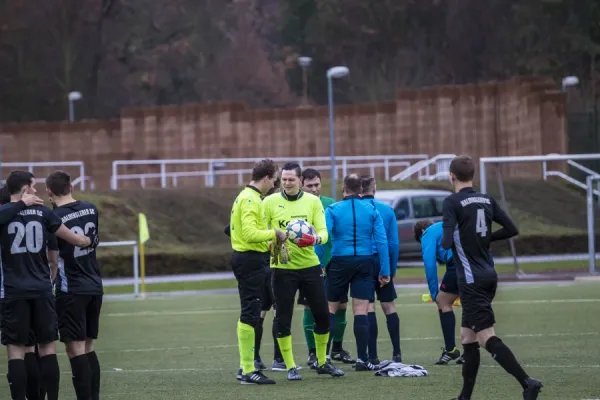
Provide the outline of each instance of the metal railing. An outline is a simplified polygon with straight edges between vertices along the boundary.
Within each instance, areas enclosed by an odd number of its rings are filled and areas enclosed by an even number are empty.
[[[79,185],[79,189],[84,192],[86,188],[86,180],[88,179],[85,175],[85,166],[84,162],[80,161],[67,161],[63,162],[3,162],[0,164],[0,168],[25,169],[30,172],[34,174],[34,168],[39,167],[79,167],[79,176],[75,177],[72,181],[73,186]],[[4,185],[4,179],[0,182]]]
[[[419,161],[408,168],[393,176],[391,179],[393,181],[410,179],[414,174],[418,174],[418,180],[431,180],[448,179],[449,166],[451,161],[457,155],[451,154],[439,154],[431,158]],[[435,164],[436,171],[432,176],[431,172],[431,167]]]
[[[154,160],[121,160],[113,161],[112,165],[111,188],[117,190],[121,180],[138,180],[144,188],[148,179],[160,179],[160,186],[165,189],[171,179],[171,185],[176,186],[179,178],[184,177],[204,177],[206,186],[214,186],[216,176],[236,176],[239,185],[243,184],[246,176],[252,173],[252,166],[259,158],[224,158],[222,159],[176,159]],[[410,168],[413,162],[429,158],[424,153],[415,155],[390,155],[368,156],[342,156],[336,157],[336,173],[341,172],[344,177],[351,169],[360,168],[368,168],[374,176],[376,169],[383,169],[385,180],[390,180],[393,168]],[[329,157],[277,157],[271,159],[277,162],[286,162],[293,161],[298,163],[301,168],[309,167],[319,170],[330,170]],[[119,174],[119,168],[124,166],[159,166],[159,172],[147,173]],[[199,171],[167,171],[167,167],[176,165],[199,165]],[[249,164],[249,168],[239,168],[225,169],[228,164],[241,164],[245,163]]]

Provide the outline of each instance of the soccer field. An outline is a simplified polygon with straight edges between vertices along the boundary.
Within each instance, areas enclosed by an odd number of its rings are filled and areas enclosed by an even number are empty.
[[[420,296],[426,289],[399,289],[397,304],[401,322],[401,343],[405,362],[424,366],[429,372],[429,377],[411,378],[376,378],[372,372],[355,372],[350,366],[339,364],[346,373],[345,377],[335,379],[328,376],[318,376],[306,367],[306,351],[301,323],[301,308],[296,309],[293,332],[295,356],[304,380],[299,382],[287,382],[285,373],[266,371],[267,376],[277,379],[277,385],[255,386],[240,385],[235,378],[238,361],[235,327],[239,311],[239,302],[236,295],[152,298],[144,300],[106,300],[103,310],[100,340],[97,349],[102,367],[102,398],[127,400],[158,399],[343,399],[450,399],[459,393],[462,381],[460,365],[434,366],[443,344],[438,316],[434,305],[421,303]],[[598,379],[600,372],[600,285],[596,283],[535,284],[512,286],[500,285],[495,308],[499,323],[498,334],[515,353],[530,374],[545,383],[540,399],[600,399]],[[474,399],[501,400],[523,398],[517,382],[496,364],[486,351],[482,350],[482,362]],[[74,399],[69,363],[60,344],[61,386],[61,399]],[[379,311],[379,352],[381,360],[392,356],[384,316]],[[269,366],[272,357],[271,318],[270,312],[265,323],[265,334],[263,340],[263,359]],[[6,379],[6,356],[4,352],[0,357],[0,398],[10,398]],[[356,355],[350,312],[344,347]],[[457,311],[457,326],[460,320],[460,307]]]

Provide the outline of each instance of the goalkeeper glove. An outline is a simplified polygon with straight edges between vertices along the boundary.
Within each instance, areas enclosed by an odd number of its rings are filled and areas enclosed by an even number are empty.
[[[303,234],[301,238],[298,242],[297,245],[299,247],[306,247],[315,245],[319,245],[321,242],[321,238],[317,235]]]

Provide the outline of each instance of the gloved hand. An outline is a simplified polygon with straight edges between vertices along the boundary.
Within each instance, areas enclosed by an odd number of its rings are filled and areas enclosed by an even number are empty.
[[[99,237],[97,233],[95,226],[94,228],[89,229],[88,233],[84,235],[89,238],[91,243],[87,248],[91,248],[95,249],[98,246],[99,242]]]
[[[280,245],[279,257],[281,264],[287,264],[290,260],[289,250],[286,242],[285,242]]]
[[[301,248],[315,245],[319,245],[321,243],[321,239],[318,235],[314,234],[315,235],[307,234],[303,234],[301,238],[296,245]]]

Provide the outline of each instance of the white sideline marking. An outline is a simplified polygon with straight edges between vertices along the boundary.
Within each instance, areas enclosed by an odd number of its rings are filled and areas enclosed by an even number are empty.
[[[222,344],[220,345],[192,346],[155,348],[128,349],[106,350],[96,350],[96,353],[124,353],[147,352],[180,351],[179,350],[205,349],[234,348],[238,346],[237,344]],[[599,332],[580,332],[578,333],[542,333],[520,334],[501,334],[502,337],[520,338],[543,337],[586,336],[594,336],[599,335]],[[403,341],[420,341],[443,340],[443,337],[409,337],[400,339]],[[305,345],[305,342],[294,342],[293,345]],[[386,342],[390,339],[379,339],[378,342]],[[345,342],[351,343],[355,342],[352,340],[345,340]],[[60,355],[65,355],[64,353],[60,353]]]
[[[130,317],[134,316],[141,317],[166,316],[189,315],[216,314],[234,312],[239,313],[239,308],[230,307],[232,308],[216,308],[196,310],[180,311],[148,311],[117,313],[110,313],[102,314],[101,317]],[[557,299],[535,300],[514,300],[496,301],[492,303],[495,305],[528,304],[528,305],[537,304],[552,304],[575,303],[595,303],[600,302],[600,298],[596,299]],[[396,307],[421,307],[425,306],[432,307],[431,303],[414,303],[412,304],[396,304]],[[303,310],[303,307],[296,307],[295,310]]]

